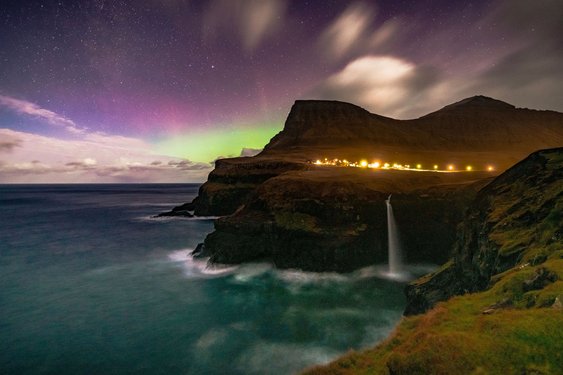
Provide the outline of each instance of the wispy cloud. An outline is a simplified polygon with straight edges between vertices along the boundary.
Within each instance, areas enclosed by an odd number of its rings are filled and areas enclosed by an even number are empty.
[[[0,140],[0,152],[10,152],[16,147],[21,147],[21,140],[17,139],[3,139],[5,140]]]
[[[316,88],[313,96],[328,99],[336,99],[356,103],[376,113],[393,116],[407,116],[419,109],[417,105],[419,97],[426,95],[428,90],[434,87],[438,78],[436,72],[430,68],[420,67],[410,62],[390,56],[364,56],[353,61],[340,71],[331,76]]]
[[[434,56],[422,62],[398,57],[390,51],[411,38],[416,31],[401,19],[387,21],[372,32],[364,26],[366,21],[361,22],[361,12],[354,11],[355,4],[351,6],[330,27],[332,38],[321,39],[326,47],[351,60],[345,67],[327,77],[308,93],[309,97],[341,100],[356,103],[377,114],[401,118],[411,118],[420,116],[463,98],[478,94],[494,97],[518,106],[563,111],[563,69],[563,51],[560,47],[563,43],[563,8],[559,0],[545,0],[540,8],[535,3],[524,0],[494,1],[478,23],[466,32],[478,39],[480,30],[496,30],[506,41],[499,53],[480,58],[474,54],[483,52],[474,50],[455,57],[475,64],[468,64],[463,74],[448,74]],[[442,45],[450,42],[459,26],[451,22],[439,32],[426,36],[424,40],[427,45]],[[336,25],[351,23],[352,18],[359,22],[354,33]]]
[[[229,33],[235,30],[240,38],[244,48],[248,51],[253,51],[262,41],[271,36],[282,27],[285,16],[287,7],[287,0],[216,0],[211,2],[204,17],[203,28],[204,37],[208,39],[214,39],[222,33]]]
[[[363,48],[365,44],[363,40],[374,18],[375,12],[374,8],[362,2],[358,2],[350,5],[322,34],[320,38],[320,46],[321,50],[332,58],[337,59],[343,58],[346,54],[357,48]]]
[[[18,99],[8,96],[0,95],[0,105],[17,113],[40,119],[51,125],[64,128],[66,130],[72,133],[83,133],[85,129],[79,128],[75,122],[65,117],[50,110],[43,108],[36,104],[25,100]]]
[[[30,102],[0,94],[0,105],[22,115],[35,117],[51,125],[62,128],[77,135],[70,140],[28,133],[7,129],[0,129],[0,149],[2,160],[0,160],[0,183],[70,182],[198,182],[204,180],[211,169],[211,164],[195,162],[182,158],[171,157],[155,154],[153,145],[141,139],[90,131],[80,127],[70,119]]]
[[[81,139],[65,140],[6,129],[0,129],[0,139],[19,140],[9,153],[3,153],[0,163],[0,183],[81,182],[198,182],[203,181],[211,170],[211,164],[194,162],[184,159],[155,154],[152,145],[140,139],[94,133],[85,136]]]

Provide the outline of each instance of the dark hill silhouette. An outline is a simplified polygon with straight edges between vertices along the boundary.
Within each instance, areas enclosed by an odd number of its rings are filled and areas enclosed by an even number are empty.
[[[399,162],[416,162],[412,158],[425,162],[473,162],[472,155],[464,157],[463,153],[479,153],[489,159],[484,161],[480,156],[474,161],[495,163],[499,169],[505,169],[535,150],[563,145],[563,113],[522,109],[501,101],[483,96],[474,96],[449,105],[437,111],[413,120],[398,120],[370,113],[360,107],[345,102],[308,100],[295,102],[286,121],[284,129],[273,138],[263,151],[262,156],[282,153],[313,157],[325,157],[352,158],[365,157],[392,158]]]

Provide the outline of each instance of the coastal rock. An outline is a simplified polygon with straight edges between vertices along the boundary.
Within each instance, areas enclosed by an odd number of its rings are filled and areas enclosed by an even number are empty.
[[[199,243],[196,247],[191,253],[191,255],[195,258],[205,258],[209,256],[208,252],[206,251],[205,244],[203,243]]]
[[[194,216],[193,212],[195,207],[192,201],[191,203],[186,203],[180,206],[175,207],[170,211],[158,214],[156,217],[173,217],[177,216],[188,217],[192,217]]]
[[[453,175],[444,176],[436,180],[435,174],[417,175],[413,186],[413,177],[408,172],[398,179],[392,172],[382,172],[374,177],[372,171],[352,171],[345,175],[328,170],[311,170],[298,173],[288,173],[271,179],[260,186],[243,206],[232,215],[218,219],[215,223],[215,231],[206,237],[205,244],[213,263],[237,263],[261,260],[272,261],[278,268],[298,268],[311,271],[332,271],[347,272],[370,264],[386,262],[387,256],[387,225],[385,201],[390,192],[394,192],[394,211],[400,230],[404,229],[402,239],[408,261],[416,262],[430,259],[438,263],[446,260],[455,237],[455,229],[462,216],[463,208],[486,181],[453,184]],[[449,179],[452,184],[440,184]]]
[[[561,213],[563,209],[563,148],[536,152],[498,177],[478,193],[459,229],[453,259],[439,271],[407,286],[406,291],[408,303],[405,311],[406,315],[422,313],[434,306],[437,302],[446,300],[452,296],[485,290],[496,282],[497,277],[519,265],[520,268],[531,267],[547,261],[561,250],[562,243],[554,235],[563,225]],[[525,292],[540,289],[557,280],[557,274],[541,266],[517,288]],[[530,305],[535,305],[532,299]]]
[[[196,216],[222,216],[231,214],[242,205],[254,190],[264,182],[271,178],[290,171],[296,171],[308,168],[304,160],[299,162],[266,158],[240,157],[242,158],[222,159],[215,161],[215,169],[209,174],[208,181],[199,188],[198,196],[189,204],[194,210]]]

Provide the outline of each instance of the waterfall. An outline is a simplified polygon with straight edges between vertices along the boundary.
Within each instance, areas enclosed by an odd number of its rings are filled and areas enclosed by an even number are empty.
[[[397,230],[392,207],[390,202],[391,196],[385,201],[387,206],[388,235],[388,263],[389,267],[388,272],[392,275],[398,275],[403,272],[402,267],[401,257],[401,253]]]

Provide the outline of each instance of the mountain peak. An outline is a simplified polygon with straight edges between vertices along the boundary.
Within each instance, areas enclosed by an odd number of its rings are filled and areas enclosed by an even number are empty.
[[[515,106],[505,102],[496,99],[481,95],[475,95],[477,96],[470,97],[446,106],[439,111],[450,110],[456,110],[468,108],[475,108],[484,109],[488,108],[493,109],[515,109]]]

